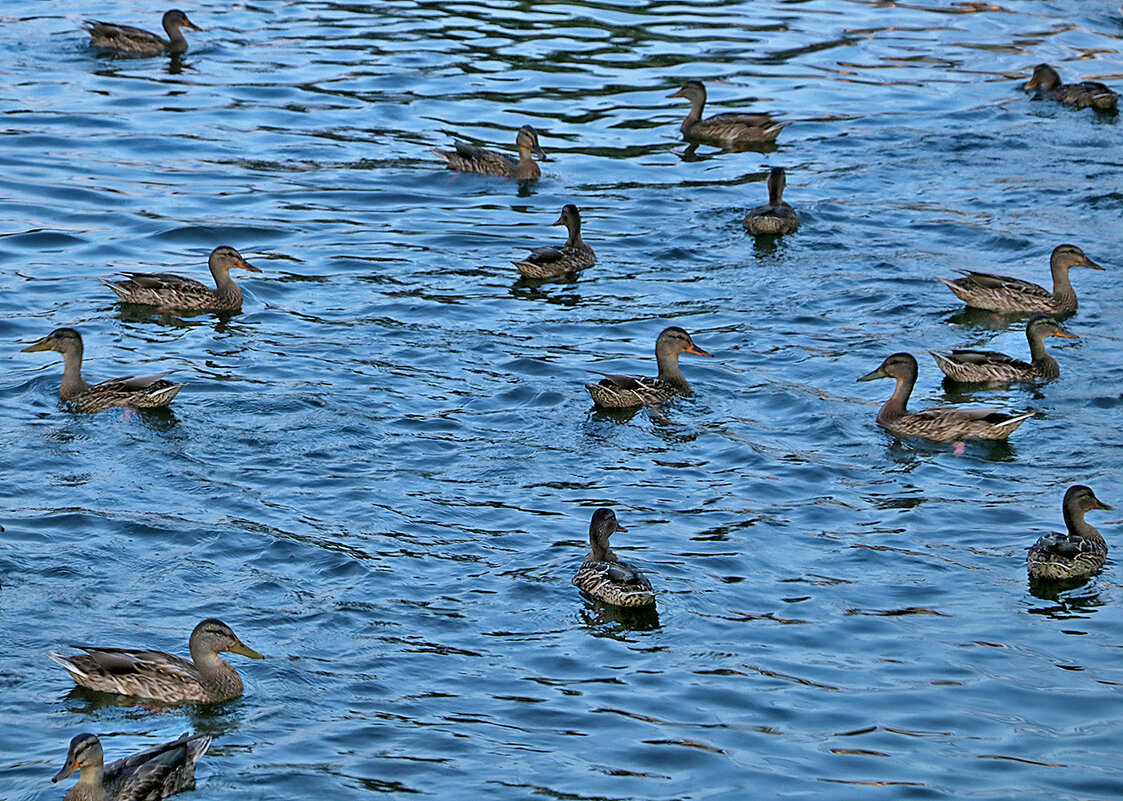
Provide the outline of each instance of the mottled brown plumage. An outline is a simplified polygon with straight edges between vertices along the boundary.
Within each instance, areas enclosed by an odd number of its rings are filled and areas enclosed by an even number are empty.
[[[618,559],[609,546],[609,539],[614,532],[627,532],[625,528],[620,526],[613,511],[606,508],[595,510],[590,523],[589,535],[591,548],[572,580],[572,584],[593,598],[612,605],[624,607],[639,607],[655,605],[654,591],[648,579],[635,567]]]
[[[521,181],[537,179],[541,172],[532,155],[545,159],[545,154],[539,145],[537,132],[531,125],[523,125],[518,131],[515,143],[520,157],[516,160],[505,154],[458,141],[454,143],[455,151],[448,151],[434,148],[433,152],[445,161],[450,169],[459,171],[485,174],[511,178]]]
[[[129,273],[126,280],[102,282],[125,302],[155,306],[165,311],[186,312],[200,312],[205,311],[232,312],[241,310],[243,299],[242,289],[230,278],[230,269],[241,269],[251,272],[262,272],[259,268],[250,264],[233,247],[221,246],[210,253],[208,265],[216,285],[213,289],[196,280],[168,273]]]
[[[604,376],[598,383],[585,385],[597,407],[622,408],[659,404],[676,396],[690,396],[693,391],[679,367],[679,354],[687,353],[708,357],[713,355],[696,346],[688,333],[680,327],[673,326],[662,331],[657,339],[655,349],[659,376],[653,378],[640,376],[600,373]]]
[[[1027,555],[1027,567],[1031,580],[1068,581],[1086,578],[1101,569],[1105,562],[1108,550],[1106,542],[1097,530],[1084,520],[1085,513],[1092,509],[1109,510],[1113,508],[1101,502],[1089,487],[1082,485],[1074,485],[1067,490],[1062,505],[1063,515],[1067,530],[1065,534],[1055,533],[1041,537],[1031,546]]]
[[[194,785],[195,764],[205,754],[212,737],[183,735],[175,741],[158,745],[104,766],[101,743],[94,734],[84,733],[72,738],[64,766],[51,782],[58,782],[68,777],[76,770],[80,770],[80,779],[67,793],[63,801],[159,801]]]
[[[749,211],[743,221],[743,225],[749,233],[755,236],[777,236],[794,233],[800,226],[800,220],[794,209],[781,197],[786,184],[786,174],[782,167],[771,168],[767,181],[769,200],[767,205],[758,206]]]
[[[707,97],[705,87],[701,81],[691,80],[667,97],[685,97],[691,102],[691,110],[679,128],[685,140],[721,146],[774,142],[783,126],[766,113],[722,113],[701,119]]]
[[[1065,85],[1054,68],[1046,63],[1035,66],[1032,78],[1025,86],[1026,90],[1032,91],[1061,103],[1078,109],[1091,108],[1099,112],[1113,113],[1117,111],[1119,95],[1103,83],[1088,81]]]
[[[151,56],[163,54],[176,55],[186,52],[188,45],[182,33],[182,28],[198,31],[202,30],[191,22],[183,11],[174,9],[166,12],[162,19],[162,25],[169,38],[166,40],[156,34],[137,27],[97,21],[87,20],[84,24],[90,35],[92,45],[126,56]]]
[[[581,236],[581,221],[579,211],[575,205],[568,204],[563,207],[560,217],[553,225],[566,225],[568,232],[568,238],[564,245],[557,247],[544,247],[532,250],[530,254],[525,260],[513,262],[523,277],[537,279],[556,277],[587,268],[595,264],[596,258],[592,248],[585,243]]]
[[[1032,362],[1028,363],[998,352],[958,349],[946,353],[930,352],[939,367],[951,380],[966,383],[1003,383],[1048,380],[1059,377],[1060,369],[1056,360],[1045,351],[1044,339],[1054,336],[1071,339],[1079,338],[1065,329],[1053,318],[1043,315],[1035,315],[1027,322],[1026,333],[1029,343]]]

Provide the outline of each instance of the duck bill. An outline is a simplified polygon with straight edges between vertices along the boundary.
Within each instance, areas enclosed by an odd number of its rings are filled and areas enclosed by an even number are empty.
[[[50,350],[50,347],[47,341],[47,338],[43,338],[22,349],[22,352],[33,352]]]
[[[1037,83],[1036,79],[1032,79],[1025,84],[1025,90],[1032,90],[1038,88],[1039,84]]]
[[[78,767],[77,759],[69,759],[63,767],[52,779],[52,783],[56,783],[70,776]]]
[[[680,89],[666,96],[668,98],[682,97],[684,96],[682,87]]]
[[[874,380],[887,377],[882,368],[880,367],[873,371],[857,379],[857,382],[862,382]]]
[[[618,523],[617,522],[614,532],[623,532],[625,533],[629,530]]]
[[[203,32],[204,30],[188,20],[180,26],[195,31]]]
[[[1072,333],[1064,329],[1059,329],[1053,333],[1049,336],[1059,337],[1069,339],[1079,339],[1079,336]]]
[[[535,145],[532,149],[532,153],[540,159],[545,160],[549,159],[544,150],[539,146]]]
[[[239,641],[238,643],[230,648],[230,652],[237,654],[253,659],[264,659],[263,655],[249,648]]]
[[[713,357],[713,354],[710,353],[703,350],[696,345],[692,343],[690,347],[683,352],[706,357]]]
[[[257,273],[261,273],[263,271],[261,269],[243,260],[243,261],[236,266],[241,269],[245,270],[249,272]]]
[[[1097,498],[1093,496],[1094,502],[1095,500],[1095,505],[1091,506],[1092,509],[1106,510],[1108,511],[1113,510],[1113,507],[1104,503]]]
[[[1083,266],[1096,270],[1102,271],[1106,269],[1099,264],[1095,262],[1089,258],[1085,257],[1083,264]]]
[[[555,222],[550,225],[556,226],[565,224],[565,217],[563,213]]]

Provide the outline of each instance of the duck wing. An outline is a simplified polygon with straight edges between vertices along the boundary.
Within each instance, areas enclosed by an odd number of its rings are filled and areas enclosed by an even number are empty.
[[[93,20],[86,20],[83,25],[89,33],[93,44],[103,47],[127,49],[133,49],[139,44],[155,47],[164,48],[167,44],[166,40],[154,33],[137,27]]]
[[[201,736],[192,737],[187,732],[175,741],[155,746],[105,766],[104,781],[108,797],[121,801],[138,801],[150,799],[162,799],[193,784],[195,764],[206,751],[211,741],[211,737]]]
[[[1031,365],[1023,361],[999,352],[964,349],[957,349],[943,355],[949,359],[963,365],[977,365],[982,366],[999,364],[1027,370],[1033,369]]]
[[[145,376],[126,376],[111,378],[97,384],[93,388],[100,391],[134,392],[152,389],[159,389],[174,386],[173,382],[166,380],[166,376],[175,371],[167,371],[162,373]]]
[[[139,273],[131,272],[125,274],[129,276],[125,283],[131,283],[140,288],[158,291],[165,290],[210,290],[207,286],[196,280],[170,273]]]
[[[1011,292],[1048,298],[1052,298],[1052,293],[1037,284],[1013,277],[965,270],[957,271],[964,276],[960,281],[975,285],[984,289]]]

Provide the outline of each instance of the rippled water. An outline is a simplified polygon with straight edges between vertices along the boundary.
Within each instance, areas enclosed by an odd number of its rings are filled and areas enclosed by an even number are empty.
[[[1058,63],[1064,77],[1123,84],[1123,18],[1103,3],[667,2],[572,3],[290,2],[191,5],[191,49],[183,59],[110,60],[91,51],[78,25],[87,16],[157,26],[159,12],[114,0],[98,6],[64,0],[4,8],[0,66],[0,339],[11,358],[0,386],[5,531],[0,556],[0,799],[61,798],[64,788],[49,783],[75,732],[100,732],[110,759],[190,729],[215,734],[193,800],[352,798],[380,793],[514,799],[979,798],[1096,799],[1121,795],[1117,706],[1123,626],[1117,565],[1084,587],[1047,599],[1027,591],[1023,550],[1038,534],[1060,527],[1060,499],[1069,483],[1089,483],[1105,502],[1122,505],[1120,300],[1121,123],[1028,100],[1018,88],[1036,62]],[[1048,252],[1065,240],[1081,245],[1108,272],[1073,271],[1082,309],[1067,326],[1082,339],[1055,345],[1063,378],[1037,391],[945,392],[924,349],[979,344],[1023,355],[1022,327],[964,310],[932,277],[972,266],[1048,282]],[[267,661],[235,660],[248,685],[242,700],[211,710],[150,710],[79,692],[44,653],[78,640],[183,651],[195,622],[221,616]],[[1038,413],[1006,446],[949,449],[894,441],[873,424],[888,383],[854,384],[890,352],[906,349],[923,356],[914,405],[979,400]],[[232,244],[265,270],[246,279],[243,314],[181,319],[123,311],[98,281],[120,269],[170,270],[202,277],[207,252]],[[189,383],[168,414],[71,415],[57,406],[58,357],[18,349],[62,324],[84,331],[90,377],[175,368]],[[594,414],[582,385],[590,369],[651,370],[653,337],[670,322],[685,326],[716,359],[682,359],[697,394],[655,416]],[[571,586],[593,508],[611,504],[629,531],[614,538],[618,553],[650,570],[661,600],[658,621],[642,625],[586,603]],[[789,122],[774,153],[686,152],[677,131],[687,106],[665,96],[691,77],[708,81],[712,111],[768,108]],[[528,121],[551,156],[535,186],[447,172],[429,151],[459,136],[506,147]],[[561,237],[550,224],[566,201],[580,205],[598,265],[567,283],[519,284],[510,260]],[[765,197],[764,175],[779,163],[805,227],[776,245],[753,244],[739,220]],[[1117,546],[1115,513],[1093,520]]]

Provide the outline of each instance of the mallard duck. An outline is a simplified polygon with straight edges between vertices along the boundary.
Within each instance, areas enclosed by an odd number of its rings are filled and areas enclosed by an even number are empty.
[[[627,532],[626,528],[620,526],[612,509],[602,508],[594,512],[590,524],[589,535],[591,548],[572,580],[572,584],[593,598],[612,605],[624,607],[634,607],[649,606],[655,603],[654,591],[648,579],[635,567],[618,559],[609,546],[609,538],[615,532]]]
[[[596,260],[594,252],[581,238],[581,221],[579,211],[575,205],[567,204],[562,208],[560,217],[553,225],[566,225],[568,232],[568,238],[565,244],[559,247],[545,247],[534,249],[525,260],[513,262],[522,276],[535,279],[557,277],[593,266]]]
[[[1031,317],[1027,324],[1026,335],[1029,343],[1032,362],[1028,363],[998,352],[961,349],[945,354],[930,351],[940,369],[953,381],[968,383],[1000,383],[1054,379],[1060,376],[1059,366],[1054,358],[1046,352],[1044,342],[1047,337],[1079,338],[1065,329],[1053,318],[1041,314]]]
[[[511,178],[521,181],[536,180],[541,174],[539,166],[532,158],[532,154],[544,159],[546,155],[539,145],[537,132],[531,125],[524,125],[518,131],[515,142],[520,156],[517,161],[508,155],[459,141],[454,142],[455,151],[448,151],[434,148],[433,152],[446,161],[449,168],[458,171],[487,174]]]
[[[153,408],[167,406],[185,384],[172,383],[165,378],[171,371],[149,376],[130,376],[113,378],[94,385],[88,384],[81,375],[83,344],[79,332],[71,328],[61,328],[53,331],[47,336],[24,348],[23,352],[31,352],[52,350],[61,353],[64,359],[64,371],[58,395],[75,411],[86,413],[100,412],[112,407]]]
[[[1074,485],[1067,490],[1062,505],[1063,515],[1067,530],[1066,534],[1054,533],[1043,536],[1030,547],[1027,557],[1027,565],[1030,578],[1037,580],[1069,580],[1085,578],[1098,571],[1105,563],[1108,546],[1099,531],[1084,520],[1085,512],[1093,509],[1112,510],[1112,507],[1101,502],[1089,487],[1082,485]]]
[[[128,273],[129,279],[118,281],[102,281],[125,302],[156,306],[165,311],[240,311],[243,299],[242,289],[230,278],[230,269],[239,269],[259,273],[260,269],[246,262],[239,252],[232,247],[220,246],[210,253],[209,268],[217,287],[213,289],[195,280],[168,273]]]
[[[163,54],[176,55],[186,52],[189,46],[181,31],[182,28],[198,31],[203,30],[192,23],[183,11],[174,9],[166,12],[162,19],[162,25],[169,38],[166,40],[156,34],[140,28],[98,21],[88,20],[83,24],[90,34],[92,45],[111,50],[123,55],[150,56]]]
[[[707,357],[713,355],[697,347],[688,333],[680,327],[672,326],[661,332],[656,341],[655,350],[659,376],[652,378],[639,376],[599,373],[603,377],[597,384],[585,384],[595,404],[600,407],[621,408],[659,404],[675,396],[692,396],[692,391],[679,367],[679,354],[686,353]]]
[[[1056,246],[1051,256],[1050,263],[1054,290],[1050,292],[1040,286],[1017,278],[971,271],[960,271],[965,277],[952,280],[936,277],[970,307],[1003,312],[1067,314],[1077,311],[1078,301],[1069,279],[1069,269],[1074,266],[1083,266],[1096,270],[1105,269],[1087,257],[1079,247],[1069,244]]]
[[[755,236],[776,236],[793,233],[800,228],[800,220],[794,209],[781,198],[786,184],[786,176],[784,168],[776,167],[771,169],[767,182],[770,203],[752,209],[743,220],[743,225],[749,233]]]
[[[685,97],[693,106],[680,127],[683,138],[687,140],[724,145],[733,145],[749,143],[774,142],[783,126],[766,113],[723,113],[711,116],[703,120],[702,115],[707,98],[705,86],[700,81],[690,80],[678,90],[666,97]]]
[[[103,767],[103,751],[99,740],[94,734],[84,733],[74,737],[71,741],[64,766],[51,781],[58,782],[68,777],[76,770],[80,770],[80,780],[65,795],[64,801],[158,801],[194,785],[195,765],[206,752],[212,738],[208,736],[184,734],[175,741],[161,744]]]
[[[968,409],[957,407],[934,408],[916,412],[907,411],[906,405],[918,375],[918,363],[911,354],[902,352],[891,355],[875,370],[856,380],[860,382],[889,377],[896,380],[895,390],[879,411],[876,419],[880,426],[894,435],[916,437],[938,442],[954,442],[967,439],[1004,440],[1026,420],[1032,417],[1032,413],[1013,415],[991,409]]]
[[[1056,70],[1048,63],[1035,66],[1032,78],[1025,86],[1025,90],[1034,90],[1062,104],[1080,109],[1089,108],[1102,112],[1116,112],[1119,95],[1102,83],[1089,81],[1071,84],[1063,84]]]
[[[264,659],[262,655],[245,646],[228,625],[214,618],[204,620],[197,625],[190,636],[189,647],[192,661],[161,651],[79,645],[70,645],[87,653],[80,655],[66,655],[50,651],[49,657],[64,667],[77,684],[98,691],[155,700],[167,704],[187,702],[206,703],[220,703],[239,697],[243,690],[243,684],[237,671],[217,655],[222,652],[231,652],[255,659]]]

